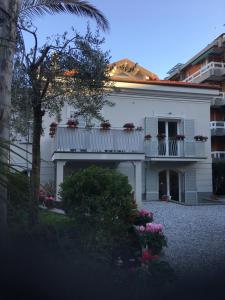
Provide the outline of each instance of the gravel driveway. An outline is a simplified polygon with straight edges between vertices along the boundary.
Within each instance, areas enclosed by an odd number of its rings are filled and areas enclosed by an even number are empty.
[[[154,222],[163,224],[165,233],[168,239],[168,248],[165,249],[164,254],[164,259],[168,261],[176,273],[182,277],[184,275],[192,276],[197,276],[201,274],[212,275],[225,270],[225,205],[185,206],[173,203],[152,201],[154,202],[143,204],[143,208],[146,208],[154,213]]]

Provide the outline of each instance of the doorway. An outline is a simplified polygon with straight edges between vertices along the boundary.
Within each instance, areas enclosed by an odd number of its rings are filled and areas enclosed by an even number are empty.
[[[174,121],[169,121],[159,120],[158,123],[158,137],[159,135],[158,144],[158,154],[161,156],[178,156],[178,144],[176,138],[175,138],[178,133],[178,122],[173,120]],[[164,137],[164,138],[161,137],[165,136]]]
[[[159,198],[160,200],[164,200],[168,199],[176,201],[181,201],[181,187],[180,189],[181,183],[181,178],[179,173],[173,170],[164,170],[160,172],[159,173]]]

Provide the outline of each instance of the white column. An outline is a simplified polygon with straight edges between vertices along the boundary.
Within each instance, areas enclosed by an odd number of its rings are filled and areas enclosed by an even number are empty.
[[[64,177],[64,166],[66,162],[67,161],[57,161],[56,164],[56,200],[59,201],[61,200],[59,194],[58,194],[60,190],[60,185],[63,181]]]
[[[141,207],[142,201],[142,162],[140,161],[136,161],[135,163],[134,161],[135,169],[135,199],[138,206],[139,207]]]

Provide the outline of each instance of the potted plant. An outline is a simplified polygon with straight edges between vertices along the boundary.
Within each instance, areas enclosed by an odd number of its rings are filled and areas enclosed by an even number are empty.
[[[111,125],[108,120],[103,121],[100,125],[101,129],[104,130],[109,130],[111,126]]]
[[[57,127],[57,123],[56,122],[52,122],[50,125],[50,127],[49,131],[50,129],[49,134],[52,139],[53,138],[56,132]]]
[[[138,131],[142,131],[143,129],[143,127],[141,126],[137,126],[136,129]]]
[[[208,137],[200,135],[196,135],[194,138],[196,142],[197,141],[206,142],[208,138]]]
[[[78,120],[69,119],[67,122],[67,127],[70,128],[77,128],[77,127],[79,124]]]
[[[161,133],[160,132],[157,136],[158,139],[161,140],[165,139],[166,135],[167,134]]]
[[[144,138],[146,139],[144,140],[149,140],[153,137],[149,134],[146,134]]]
[[[134,225],[136,225],[140,226],[140,225],[144,226],[148,223],[152,222],[153,220],[153,213],[149,211],[143,209],[139,211],[138,210],[134,218]]]
[[[177,140],[183,141],[185,138],[185,136],[181,134],[177,134],[175,137],[176,141]]]
[[[132,131],[135,127],[133,123],[125,123],[123,126],[124,130],[127,131]]]

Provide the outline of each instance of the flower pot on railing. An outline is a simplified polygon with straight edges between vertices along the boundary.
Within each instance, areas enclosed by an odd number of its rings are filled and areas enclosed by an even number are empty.
[[[74,120],[70,119],[69,121],[68,119],[67,126],[69,128],[77,128],[79,124],[78,120]]]
[[[52,122],[50,125],[49,132],[50,137],[53,138],[55,135],[57,127],[57,123],[56,122]]]
[[[208,139],[208,137],[200,135],[196,135],[194,138],[196,142],[197,141],[206,142]]]
[[[146,134],[148,135],[144,135],[146,136],[144,137],[146,141],[149,140],[151,140],[152,136],[150,134]]]
[[[162,134],[158,134],[157,136],[158,140],[164,140],[166,138],[166,134],[160,133]]]
[[[101,123],[100,126],[102,130],[109,130],[111,126],[112,125],[108,122],[110,121],[105,121]]]
[[[179,135],[181,134],[175,136],[175,140],[182,141],[186,138],[185,137],[184,135]]]
[[[132,132],[135,127],[133,123],[126,123],[123,125],[124,131],[130,132],[131,130]]]

